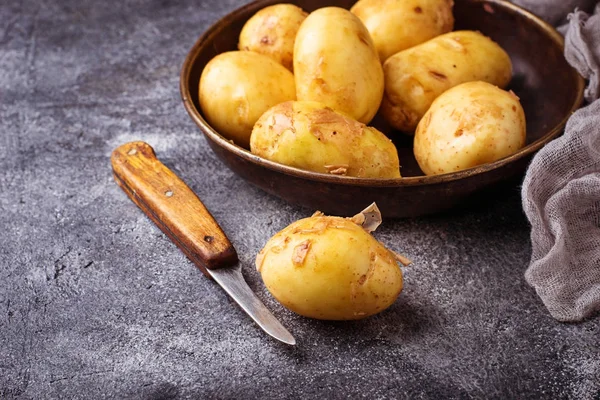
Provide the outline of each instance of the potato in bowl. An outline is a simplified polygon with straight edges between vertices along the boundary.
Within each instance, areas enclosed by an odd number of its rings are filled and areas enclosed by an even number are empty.
[[[294,72],[298,100],[317,101],[336,110],[340,111],[365,124],[369,123],[376,114],[382,100],[384,88],[384,79],[383,70],[370,34],[360,19],[347,10],[339,7],[322,7],[311,13],[302,24],[297,34],[294,51]]]
[[[525,145],[526,135],[526,125],[525,114],[517,96],[513,92],[508,92],[486,82],[476,81],[459,85],[445,92],[435,100],[417,127],[414,140],[414,153],[418,163],[425,174],[430,175],[449,173],[463,170],[499,160],[515,153]]]
[[[401,51],[422,43],[439,35],[452,31],[454,20],[452,12],[453,0],[359,0],[351,7],[351,12],[358,16],[370,32],[379,55],[381,62],[385,62],[389,57]]]
[[[299,28],[308,14],[299,7],[292,4],[276,4],[262,9],[246,22],[240,34],[239,42],[238,46],[239,50],[252,51],[269,56],[281,64],[289,70],[293,72],[293,56],[295,39]]]
[[[318,102],[302,101],[291,101],[277,105],[266,112],[255,124],[250,141],[251,152],[266,159],[311,171],[334,175],[388,179],[400,177],[400,168],[397,150],[390,139],[376,129],[363,124]]]
[[[261,115],[271,107],[285,101],[294,100],[296,96],[294,78],[290,71],[269,57],[255,52],[231,51],[216,56],[203,69],[199,84],[199,101],[208,121],[228,138],[241,146],[248,147],[250,135],[254,125]]]

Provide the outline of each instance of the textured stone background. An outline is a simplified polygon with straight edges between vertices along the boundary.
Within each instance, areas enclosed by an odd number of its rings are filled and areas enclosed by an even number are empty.
[[[385,222],[377,237],[415,260],[414,266],[406,269],[406,289],[393,307],[379,316],[361,322],[331,323],[306,320],[283,309],[267,294],[253,265],[253,257],[270,236],[291,222],[310,213],[266,195],[230,173],[212,154],[182,106],[178,91],[178,73],[185,55],[198,36],[219,17],[245,2],[241,0],[183,1],[2,0],[0,10],[0,398],[342,398],[346,397],[387,398],[600,398],[600,324],[598,318],[574,326],[552,320],[522,277],[529,258],[528,226],[519,206],[518,188],[475,209],[421,219]],[[297,338],[299,345],[292,349],[267,338],[228,298],[220,288],[206,279],[113,184],[108,160],[112,148],[133,139],[144,139],[203,199],[238,248],[249,284]]]

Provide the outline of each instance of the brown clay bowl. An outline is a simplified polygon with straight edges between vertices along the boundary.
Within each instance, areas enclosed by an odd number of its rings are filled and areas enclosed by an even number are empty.
[[[385,217],[410,217],[438,212],[468,201],[478,194],[512,178],[521,177],[534,153],[547,143],[561,134],[568,118],[581,104],[584,84],[583,79],[568,65],[563,56],[563,39],[551,26],[529,12],[503,0],[454,0],[455,29],[468,29],[480,31],[501,45],[511,57],[514,69],[513,78],[509,87],[520,97],[527,119],[527,145],[515,154],[501,160],[459,172],[433,176],[423,176],[412,154],[412,139],[393,131],[375,120],[373,124],[394,140],[400,155],[403,178],[390,180],[358,178],[320,174],[286,166],[260,158],[224,138],[207,123],[199,106],[198,95],[199,80],[204,66],[217,54],[236,49],[239,35],[244,23],[256,12],[263,7],[281,2],[276,0],[258,0],[244,6],[224,17],[205,32],[194,45],[186,59],[181,72],[180,89],[185,108],[203,133],[215,154],[235,173],[264,190],[289,202],[336,215],[353,215],[375,200]],[[310,11],[326,6],[352,7],[356,0],[285,0]]]

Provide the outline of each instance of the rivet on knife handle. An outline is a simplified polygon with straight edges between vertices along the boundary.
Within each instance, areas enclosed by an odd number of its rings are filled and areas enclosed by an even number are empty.
[[[192,190],[178,177],[158,160],[151,146],[144,142],[134,142],[125,144],[114,150],[111,159],[115,180],[128,195],[146,214],[209,278],[205,268],[211,269],[232,266],[238,261],[237,253],[225,234],[209,212]]]

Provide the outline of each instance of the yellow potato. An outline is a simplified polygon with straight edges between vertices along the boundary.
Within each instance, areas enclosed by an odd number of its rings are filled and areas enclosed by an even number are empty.
[[[363,123],[369,123],[375,115],[382,100],[384,84],[382,67],[369,33],[358,17],[347,10],[335,7],[327,7],[316,10],[307,17],[297,34],[294,51],[294,69],[298,100],[318,101],[336,110],[341,111]]]
[[[317,102],[290,101],[280,104],[267,111],[257,122],[251,135],[250,146],[252,153],[264,158],[283,164],[316,172],[359,177],[380,178],[400,178],[398,153],[394,145],[384,134],[373,128],[360,123]]]
[[[422,43],[439,35],[449,32],[453,29],[454,21],[452,12],[453,0],[359,0],[350,10],[360,18],[369,31],[382,62],[398,52]]]
[[[485,82],[468,82],[455,87],[444,93],[436,99],[417,127],[414,140],[414,154],[424,174],[431,175],[453,172],[492,162],[513,154],[526,144],[526,122],[524,112],[515,93],[505,91]]]
[[[351,320],[364,318],[382,311],[394,303],[403,288],[402,273],[397,263],[395,255],[376,240],[362,227],[349,219],[317,215],[293,223],[272,237],[258,255],[256,259],[256,265],[268,290],[282,305],[301,315],[312,318],[330,320]]]
[[[264,8],[259,11],[246,22],[241,32],[238,46],[239,50],[254,51],[269,56],[290,70],[293,71],[293,56],[295,37],[300,26],[308,14],[299,7],[292,4],[278,4]]]
[[[505,87],[510,81],[512,74],[512,65],[508,54],[492,40],[477,32],[471,31],[458,31],[445,34],[419,45],[398,53],[391,57],[384,63],[385,81],[385,94],[381,109],[383,117],[395,128],[409,133],[413,132],[419,121],[437,97],[447,90],[461,83],[472,81],[485,81],[500,87]]]
[[[293,74],[280,64],[268,57],[254,52],[246,51],[234,51],[217,55],[207,64],[202,73],[199,88],[199,97],[201,109],[210,125],[221,134],[239,145],[248,148],[250,135],[255,123],[263,113],[276,104],[295,99],[295,86]]]

